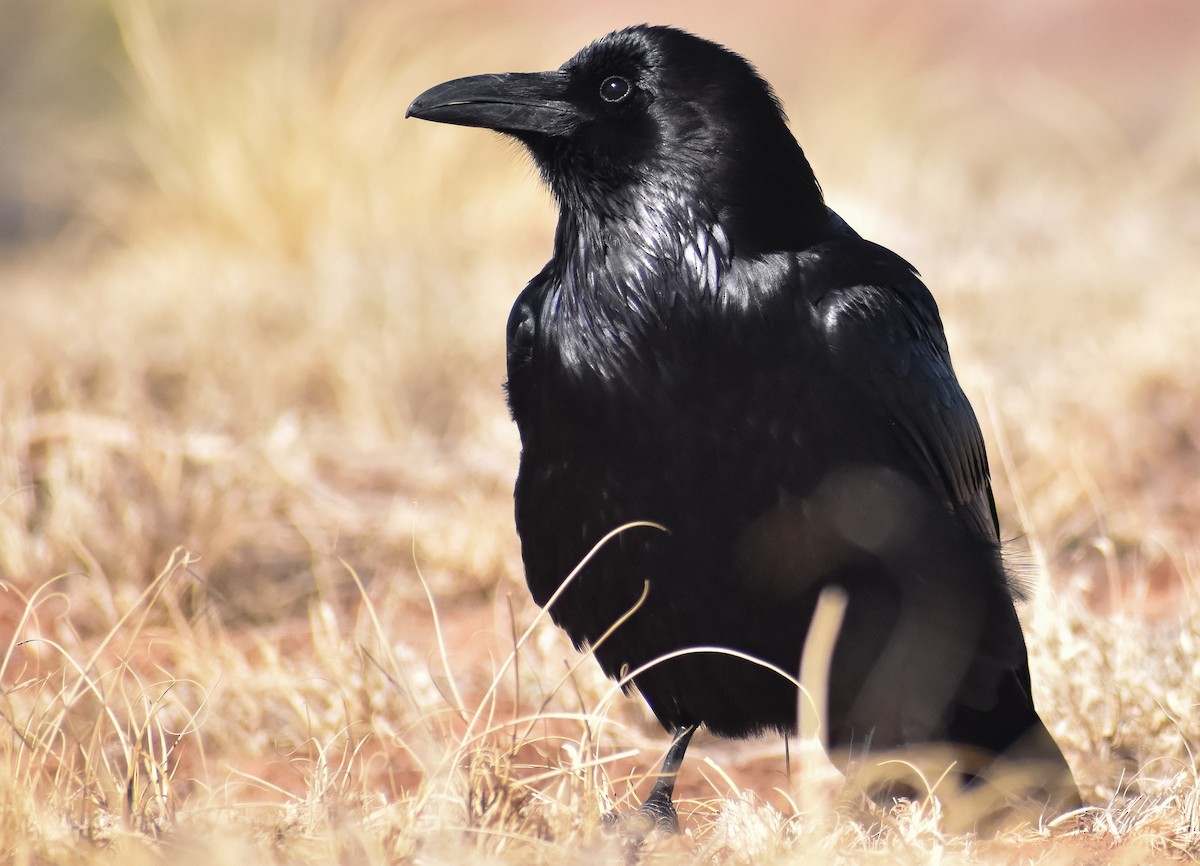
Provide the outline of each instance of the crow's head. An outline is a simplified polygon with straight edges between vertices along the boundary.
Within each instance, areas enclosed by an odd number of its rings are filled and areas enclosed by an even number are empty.
[[[714,43],[673,28],[638,26],[611,33],[588,46],[554,72],[477,75],[448,82],[427,90],[412,102],[407,115],[434,121],[489,128],[514,136],[528,147],[564,210],[584,212],[610,219],[633,218],[649,203],[668,201],[698,211],[697,217],[717,221],[743,253],[800,247],[824,232],[827,218],[820,190],[770,87],[742,57]]]

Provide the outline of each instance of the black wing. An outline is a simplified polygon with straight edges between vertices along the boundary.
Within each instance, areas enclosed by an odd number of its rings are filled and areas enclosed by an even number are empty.
[[[1007,712],[1020,717],[1014,728],[1022,731],[1032,711],[1023,637],[1009,594],[1014,591],[998,558],[999,532],[983,438],[974,412],[955,376],[936,302],[910,265],[882,247],[864,242],[829,250],[830,260],[843,262],[842,272],[815,304],[834,369],[878,420],[896,435],[934,493],[944,501],[969,534],[994,553],[975,555],[950,545],[944,561],[925,544],[946,544],[953,536],[921,539],[912,549],[915,564],[943,577],[926,586],[916,583],[908,591],[922,594],[919,612],[911,617],[912,632],[921,636],[883,657],[878,695],[888,695],[915,664],[914,659],[924,659],[932,669],[948,670],[950,657],[968,662],[956,698],[961,712],[981,713],[980,731],[994,722],[1004,733],[979,735],[1001,741],[1011,733],[999,718]],[[910,691],[919,698],[915,703],[936,707],[942,680],[917,675]],[[1005,689],[1022,693],[1022,699],[1008,708],[999,706]],[[979,576],[963,583],[954,576]]]
[[[846,371],[847,379],[860,387],[865,398],[878,405],[920,465],[932,486],[981,538],[999,541],[999,531],[983,438],[974,411],[955,377],[937,306],[926,287],[902,259],[865,241],[885,263],[889,258],[902,267],[885,268],[896,278],[877,284],[861,284],[828,292],[816,305],[835,364]]]

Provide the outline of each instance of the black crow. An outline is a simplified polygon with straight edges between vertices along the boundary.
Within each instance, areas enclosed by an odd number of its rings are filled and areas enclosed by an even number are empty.
[[[734,650],[794,674],[818,596],[828,586],[842,587],[849,601],[831,660],[826,737],[834,751],[855,758],[901,747],[948,743],[966,779],[991,778],[1000,759],[1034,771],[1035,787],[1055,811],[1079,802],[1070,771],[1034,708],[1024,639],[1000,551],[998,526],[981,429],[953,371],[937,305],[911,265],[890,250],[863,239],[830,209],[770,87],[743,58],[716,44],[669,27],[635,26],[602,37],[553,72],[479,75],[440,84],[417,97],[408,116],[508,133],[528,148],[561,209],[551,259],[517,298],[507,326],[508,402],[523,444],[514,509],[529,589],[542,606],[601,537],[623,524],[646,521],[614,537],[551,605],[551,617],[615,679],[627,673],[674,742],[644,810],[666,827],[678,826],[671,800],[676,773],[692,733],[700,725],[729,738],[796,727],[796,685],[769,668],[710,649],[654,660],[690,647]]]

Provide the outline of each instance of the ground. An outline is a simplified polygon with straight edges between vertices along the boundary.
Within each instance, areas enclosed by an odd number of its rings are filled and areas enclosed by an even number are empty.
[[[690,3],[614,4],[565,12],[560,4],[308,3],[96,0],[7,0],[0,40],[0,522],[0,860],[25,863],[256,861],[315,863],[622,861],[632,853],[603,816],[634,807],[667,742],[636,697],[624,697],[540,615],[525,591],[510,508],[518,445],[502,401],[503,326],[511,300],[550,252],[553,206],[518,149],[487,133],[402,121],[407,101],[432,83],[475,72],[551,68],[601,32],[638,20],[680,24],[746,54],[775,85],[832,205],[859,230],[916,263],[940,303],[958,373],[984,425],[1010,561],[1030,590],[1023,606],[1039,708],[1072,764],[1090,809],[1047,826],[1034,822],[988,839],[949,831],[935,800],[874,815],[836,801],[837,783],[801,772],[801,746],[793,742],[790,773],[779,738],[733,743],[699,736],[679,781],[684,836],[646,842],[643,859],[675,863],[864,862],[1138,863],[1200,856],[1200,809],[1193,752],[1200,737],[1200,603],[1196,533],[1200,520],[1200,295],[1199,16],[1191,2],[1006,5],[848,3],[818,9],[767,3],[738,15]]]

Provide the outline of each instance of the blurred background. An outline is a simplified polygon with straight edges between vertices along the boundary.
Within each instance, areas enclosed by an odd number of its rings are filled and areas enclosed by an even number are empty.
[[[6,476],[0,566],[8,579],[34,580],[77,565],[140,581],[179,543],[197,551],[231,594],[247,590],[246,569],[310,590],[312,547],[358,552],[375,568],[394,560],[420,524],[438,575],[490,591],[499,576],[517,581],[506,504],[516,447],[501,402],[503,320],[513,297],[549,254],[554,212],[522,153],[496,135],[401,121],[410,97],[437,81],[482,71],[553,68],[603,31],[636,21],[675,23],[747,55],[778,90],[832,205],[864,234],[915,262],[941,303],[957,365],[987,430],[1007,532],[1070,572],[1145,574],[1165,586],[1185,574],[1199,509],[1197,276],[1200,271],[1200,8],[1188,0],[979,4],[962,2],[807,4],[635,4],[351,2],[185,2],[178,0],[3,0],[0,30],[0,288]]]
[[[197,620],[301,650],[325,610],[334,623],[359,601],[361,578],[399,643],[427,649],[432,631],[420,570],[439,603],[464,681],[485,685],[491,672],[479,630],[503,625],[505,598],[530,617],[510,514],[518,444],[503,404],[504,322],[513,297],[549,256],[555,211],[522,152],[493,133],[402,120],[409,101],[427,86],[464,74],[554,68],[604,31],[643,21],[681,25],[746,55],[776,88],[832,206],[862,233],[915,263],[940,303],[958,373],[985,427],[1002,520],[1018,566],[1034,586],[1074,590],[1088,611],[1173,623],[1195,593],[1200,494],[1200,9],[1194,0],[1059,0],[716,4],[322,0],[0,0],[0,505],[0,634],[33,631],[90,654],[159,575],[179,571],[178,547],[191,556],[149,621],[177,639],[165,669],[201,681]],[[1030,637],[1060,733],[1076,728],[1075,752],[1132,760],[1153,746],[1146,726],[1054,673],[1066,639],[1051,627]],[[1154,686],[1163,646],[1117,666],[1092,636],[1077,671]],[[1085,730],[1095,700],[1107,707],[1103,747]],[[21,613],[52,579],[54,592],[31,619]],[[265,701],[263,681],[246,680],[245,700]],[[562,645],[545,643],[546,658],[561,665]],[[270,722],[246,708],[247,730]],[[1171,676],[1191,676],[1186,655]]]

